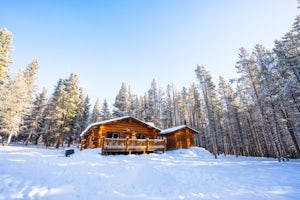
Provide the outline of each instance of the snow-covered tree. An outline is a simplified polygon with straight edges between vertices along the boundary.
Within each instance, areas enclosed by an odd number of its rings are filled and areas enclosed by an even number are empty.
[[[120,117],[124,116],[129,115],[130,104],[129,97],[128,88],[125,82],[123,82],[120,90],[115,99],[115,101],[113,111],[113,116],[116,117]]]
[[[294,146],[295,153],[300,157],[299,139],[300,135],[300,89],[299,91],[300,85],[300,14],[296,18],[292,28],[289,32],[285,34],[281,40],[275,42],[275,46],[274,51],[278,59],[276,64],[274,67],[280,78],[278,81],[280,85],[280,91],[278,95],[282,102],[282,105],[280,111],[283,117],[282,121],[284,121],[290,135],[291,135]]]
[[[131,88],[128,84],[127,89],[127,93],[126,97],[127,95],[126,106],[126,115],[131,116],[133,116],[135,112],[136,108],[135,103],[135,97],[136,95],[132,93]]]
[[[143,99],[142,97],[134,96],[132,100],[132,102],[131,107],[134,108],[133,117],[137,118],[138,119],[144,120],[145,116],[144,117],[143,103]]]
[[[241,76],[239,79],[239,81],[247,92],[248,104],[251,106],[249,110],[252,114],[256,123],[254,124],[261,129],[262,135],[261,140],[264,140],[265,147],[267,151],[267,154],[277,157],[279,160],[285,156],[284,149],[282,143],[280,139],[279,129],[273,127],[277,127],[278,124],[274,117],[272,109],[273,109],[270,101],[266,101],[267,97],[269,99],[270,95],[265,95],[270,93],[269,80],[267,85],[262,83],[262,77],[260,72],[268,67],[273,62],[267,62],[267,53],[264,53],[265,50],[260,46],[257,45],[255,50],[250,56],[245,49],[241,49],[239,56],[239,60],[236,65],[237,71]]]
[[[4,105],[0,108],[1,118],[2,130],[8,133],[7,145],[9,145],[11,140],[12,136],[16,136],[21,132],[19,132],[24,122],[24,119],[27,119],[30,114],[32,108],[34,88],[34,84],[38,68],[38,62],[34,61],[28,65],[24,72],[20,70],[15,78],[10,79],[6,89],[3,94],[5,95],[2,98],[3,102],[2,105]]]
[[[58,135],[56,142],[56,148],[58,148],[63,143],[65,139],[67,140],[69,145],[75,138],[74,137],[73,131],[75,127],[76,129],[76,116],[80,100],[79,97],[80,92],[79,91],[79,79],[77,74],[72,73],[69,78],[64,81],[65,88],[58,103],[62,112],[62,119],[63,123],[59,134]]]
[[[33,103],[32,109],[30,114],[24,123],[25,128],[23,132],[24,135],[25,133],[25,144],[28,144],[28,142],[33,142],[34,144],[38,144],[38,142],[42,136],[44,129],[43,118],[43,114],[45,109],[47,105],[47,90],[44,88],[42,92],[36,96],[36,97]]]
[[[72,73],[69,78],[65,79],[60,79],[57,84],[54,91],[49,100],[48,105],[45,111],[46,124],[48,128],[46,133],[45,140],[45,145],[48,146],[55,142],[56,149],[67,140],[68,144],[72,143],[76,138],[74,138],[74,130],[77,130],[77,115],[81,100],[80,97],[79,79],[76,74]]]
[[[12,33],[11,33],[5,29],[1,29],[0,32],[0,88],[1,90],[1,86],[6,82],[7,82],[10,72],[10,68],[13,61],[11,55],[11,53],[13,48],[11,44],[12,42]],[[0,93],[2,93],[1,91],[0,89]]]
[[[25,80],[24,86],[24,90],[26,90],[27,91],[25,96],[23,96],[24,106],[24,113],[25,117],[24,122],[28,124],[27,119],[30,121],[30,115],[33,109],[34,94],[35,94],[37,88],[35,84],[36,79],[39,67],[39,65],[37,61],[35,60],[33,60],[27,67],[24,71],[24,82]],[[25,127],[22,127],[26,130],[27,129],[26,124]]]
[[[188,110],[189,120],[188,120],[191,127],[193,127],[198,130],[199,130],[203,133],[204,128],[203,126],[205,122],[204,121],[204,117],[202,101],[200,97],[200,94],[197,86],[196,83],[193,83],[190,87],[188,93]]]
[[[10,68],[12,63],[12,59],[11,55],[12,49],[13,48],[11,44],[12,40],[12,34],[5,29],[1,29],[0,32],[0,105],[8,104],[5,102],[7,98],[6,94],[10,91],[6,91],[9,89],[8,85],[10,73]],[[0,111],[0,130],[3,129],[2,124],[3,124],[2,120],[4,120],[4,113],[1,112],[5,111],[3,107],[3,106],[1,106]],[[2,137],[1,135],[3,131],[0,132],[0,137]]]
[[[92,110],[92,112],[90,116],[90,123],[93,123],[97,122],[102,121],[101,112],[101,107],[99,98],[97,98],[97,99]]]
[[[79,91],[79,100],[78,102],[76,114],[70,132],[70,138],[67,145],[70,146],[73,141],[75,144],[79,143],[80,139],[80,135],[83,130],[88,126],[89,120],[89,114],[90,110],[89,97],[86,95],[85,94],[82,88],[80,88]]]
[[[174,96],[174,91],[173,93],[174,88],[174,84],[170,85],[171,84],[167,85],[166,94],[166,95],[163,102],[163,108],[164,106],[162,121],[163,121],[162,128],[169,128],[173,126],[175,126],[176,116],[175,117]]]
[[[105,98],[103,104],[101,108],[101,113],[100,111],[101,115],[101,119],[103,120],[107,120],[111,119],[112,115],[111,117],[111,112],[110,112],[108,104],[106,99]]]
[[[7,140],[6,145],[9,145],[13,136],[17,136],[19,132],[20,128],[20,127],[23,123],[24,115],[25,115],[24,111],[24,107],[27,106],[24,101],[23,97],[27,95],[25,89],[24,91],[24,87],[26,88],[24,76],[23,72],[20,69],[16,77],[11,79],[7,85],[7,90],[5,90],[5,95],[4,93],[5,98],[1,106],[1,132],[5,132],[8,136]]]
[[[219,80],[219,89],[218,89],[222,103],[223,107],[224,105],[224,116],[223,120],[224,132],[226,139],[224,146],[226,146],[226,150],[225,154],[233,154],[237,156],[241,153],[244,154],[243,151],[245,147],[244,138],[245,137],[241,126],[239,113],[238,109],[239,105],[237,103],[236,95],[235,95],[233,90],[227,81],[222,77],[220,77]]]
[[[214,83],[212,82],[212,78],[210,74],[205,68],[204,66],[197,66],[195,72],[201,88],[205,106],[205,112],[207,123],[207,130],[205,130],[206,142],[207,147],[210,151],[214,153],[214,154],[216,158],[219,153],[219,149],[223,146],[222,143],[222,130],[220,126],[219,111],[220,113],[220,103]]]
[[[47,103],[47,106],[44,112],[44,121],[45,129],[46,129],[43,136],[44,140],[44,143],[46,147],[52,146],[55,141],[56,136],[57,138],[58,127],[59,127],[63,124],[62,117],[62,111],[60,108],[58,103],[60,99],[64,89],[64,81],[61,77],[57,83],[57,85],[56,85],[53,93],[50,97]]]
[[[145,111],[145,116],[147,121],[152,122],[158,127],[161,127],[162,110],[163,98],[164,93],[162,88],[160,87],[159,86],[155,79],[153,79],[151,84],[151,88],[148,91],[148,105],[146,110]]]
[[[187,124],[185,125],[189,124],[189,123],[188,112],[187,114],[188,110],[187,111],[188,107],[188,92],[186,87],[183,87],[180,95],[178,103],[179,109],[180,124]]]
[[[200,134],[197,135],[197,145],[204,147],[206,147],[205,136],[205,132],[206,124],[204,116],[204,111],[203,100],[202,100],[199,92],[199,88],[197,87],[196,83],[192,83],[188,90],[187,105],[186,103],[187,109],[187,121],[189,126],[199,131]]]

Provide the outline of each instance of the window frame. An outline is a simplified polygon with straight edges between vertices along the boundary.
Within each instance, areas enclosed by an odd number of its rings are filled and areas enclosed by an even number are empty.
[[[136,139],[145,139],[149,136],[147,134],[139,133],[137,134],[136,135]]]
[[[106,138],[115,139],[119,138],[120,137],[120,133],[116,132],[107,132],[106,134]]]

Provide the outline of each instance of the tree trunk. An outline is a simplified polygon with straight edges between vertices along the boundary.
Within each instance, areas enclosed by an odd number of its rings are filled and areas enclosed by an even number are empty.
[[[63,134],[59,134],[59,135],[56,140],[56,143],[55,147],[58,148],[59,148],[59,147],[62,142]]]
[[[280,110],[281,112],[283,117],[284,117],[285,122],[287,127],[287,129],[291,137],[295,148],[297,153],[297,157],[300,158],[300,150],[299,145],[297,141],[296,134],[295,136],[294,128],[289,118],[288,114],[285,110],[281,109]]]
[[[72,140],[71,136],[69,136],[67,142],[67,147],[70,147],[72,142],[73,142],[73,138]]]
[[[12,135],[14,134],[10,133],[7,140],[6,146],[9,146],[12,138]]]
[[[39,133],[35,139],[34,143],[36,144],[34,145],[38,145],[39,142],[38,142],[41,136]]]
[[[45,139],[44,143],[46,148],[48,148],[50,146],[49,141],[49,137],[48,134],[45,138]]]
[[[28,145],[28,142],[31,141],[32,134],[31,132],[25,141],[25,143],[23,144]]]

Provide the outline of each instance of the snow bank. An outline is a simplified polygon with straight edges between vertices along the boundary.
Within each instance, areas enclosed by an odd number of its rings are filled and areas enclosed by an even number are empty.
[[[163,154],[127,155],[118,155],[102,156],[99,148],[80,151],[76,149],[75,153],[69,157],[65,157],[62,150],[37,148],[33,147],[12,146],[10,147],[0,147],[0,200],[13,199],[111,199],[168,199],[172,200],[181,199],[287,199],[297,199],[300,195],[300,168],[300,160],[295,160],[280,163],[273,159],[261,158],[248,158],[242,157],[236,158],[232,156],[215,158],[203,148],[194,148],[169,151]]]
[[[167,152],[168,155],[175,155],[179,157],[184,157],[188,158],[191,157],[193,158],[198,157],[204,159],[211,159],[215,157],[209,152],[203,148],[196,147],[192,147],[188,149],[181,149],[170,151]]]

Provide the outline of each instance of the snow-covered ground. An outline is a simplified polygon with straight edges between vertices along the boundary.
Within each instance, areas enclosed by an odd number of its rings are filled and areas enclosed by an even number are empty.
[[[265,158],[253,158],[226,156],[221,156],[217,159],[202,148],[194,148],[172,151],[163,154],[129,155],[118,155],[102,156],[99,149],[86,150],[80,151],[76,149],[75,154],[69,157],[64,157],[63,150],[58,150],[18,146],[4,147],[0,146],[0,199],[85,199],[89,200],[96,199],[168,199],[172,200],[181,199],[247,199],[251,200],[258,199],[300,199],[300,160],[293,160],[286,162],[279,162],[275,159]]]

